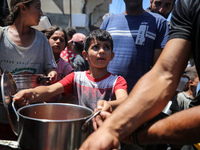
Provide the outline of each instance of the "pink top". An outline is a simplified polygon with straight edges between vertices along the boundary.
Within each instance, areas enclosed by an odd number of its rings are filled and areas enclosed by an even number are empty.
[[[71,65],[67,62],[61,58],[60,58],[57,64],[57,67],[59,68],[55,68],[55,70],[57,73],[57,81],[59,81],[65,77],[67,75],[73,71],[73,69]]]

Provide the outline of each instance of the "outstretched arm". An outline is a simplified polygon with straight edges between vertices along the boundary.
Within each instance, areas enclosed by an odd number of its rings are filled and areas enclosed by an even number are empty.
[[[119,106],[115,109],[110,117],[106,119],[102,126],[85,141],[82,146],[82,150],[87,149],[87,150],[94,149],[108,149],[115,147],[116,149],[116,143],[120,140],[126,137],[140,126],[160,113],[171,98],[174,94],[180,78],[187,64],[190,55],[191,43],[185,40],[181,39],[173,39],[168,41],[165,47],[158,60],[152,69],[140,79],[131,92],[127,99]],[[109,139],[103,138],[101,137],[104,136],[109,137]]]
[[[29,103],[42,102],[43,102],[56,95],[62,93],[64,93],[64,88],[62,84],[58,82],[57,83],[47,86],[39,86],[35,88],[22,90],[17,93],[13,99],[14,100],[20,100],[25,98],[25,99],[29,101]]]

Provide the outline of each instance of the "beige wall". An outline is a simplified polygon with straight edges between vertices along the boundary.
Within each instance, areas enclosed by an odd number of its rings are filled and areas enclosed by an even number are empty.
[[[83,12],[85,13],[87,18],[85,28],[87,28],[87,32],[88,31],[94,28],[99,28],[102,22],[102,18],[104,14],[108,13],[109,9],[109,5],[110,1],[108,0],[71,0],[72,4],[72,11],[71,9],[72,14],[83,14]],[[50,14],[50,16],[54,21],[55,19],[54,24],[64,26],[62,27],[66,27],[69,26],[69,15],[70,13],[69,0],[63,0],[64,2],[63,1],[64,14],[62,14],[62,12],[54,2],[53,0],[41,0],[42,8],[43,12]],[[78,18],[76,21],[80,19],[84,19],[82,18]],[[68,14],[68,18],[66,17]],[[67,18],[68,20],[64,20]],[[78,25],[77,28],[79,28]],[[56,19],[57,17],[57,21]]]
[[[59,10],[58,5],[57,7],[53,0],[41,0],[42,9],[44,12],[51,13],[55,13],[62,14],[62,12],[63,11]],[[72,13],[82,13],[81,9],[83,4],[85,3],[84,0],[71,0],[72,9]],[[69,0],[63,0],[63,6],[64,12],[65,14],[69,14],[70,13]]]

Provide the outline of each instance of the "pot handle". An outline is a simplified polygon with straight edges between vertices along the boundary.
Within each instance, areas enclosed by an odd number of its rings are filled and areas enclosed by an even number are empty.
[[[16,115],[17,119],[18,122],[19,120],[19,114],[18,116],[17,111],[14,105],[15,100],[13,100],[12,103],[12,107]],[[26,101],[26,104],[29,105],[29,101]],[[11,95],[12,98],[16,96],[12,95]],[[22,100],[27,100],[25,98]]]
[[[19,117],[15,108],[14,104],[15,100],[12,101],[12,106],[15,113],[17,117],[17,122],[19,122]]]
[[[85,130],[85,125],[92,119],[96,116],[102,111],[100,110],[98,111],[85,121],[85,122],[82,126],[82,130]]]

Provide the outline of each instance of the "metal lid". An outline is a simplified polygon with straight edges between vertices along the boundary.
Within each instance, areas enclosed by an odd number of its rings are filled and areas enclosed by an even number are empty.
[[[3,100],[1,92],[0,93],[0,105],[3,105],[3,101],[2,98]],[[0,66],[0,80],[3,73],[3,69],[1,67],[1,63]],[[1,86],[0,84],[0,88],[1,90]]]
[[[18,89],[15,81],[11,73],[5,70],[2,75],[1,82],[1,90],[3,101],[3,103],[8,115],[8,119],[10,123],[12,129],[15,134],[17,135],[18,131],[18,123],[16,114],[14,110],[15,108],[13,110],[14,105],[14,101],[12,100],[12,96],[16,94],[18,91]]]

